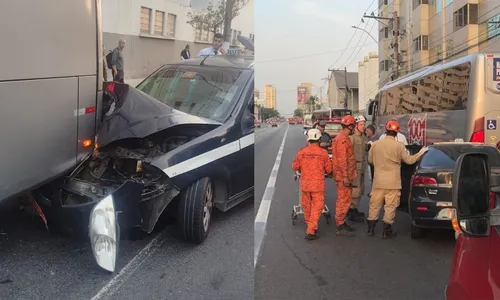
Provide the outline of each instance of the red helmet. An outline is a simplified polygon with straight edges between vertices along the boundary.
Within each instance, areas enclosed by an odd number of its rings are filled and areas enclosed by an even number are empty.
[[[341,121],[341,124],[345,126],[355,125],[355,119],[354,117],[350,115],[347,115],[343,117]]]
[[[392,131],[399,132],[399,130],[400,126],[398,122],[394,120],[391,120],[387,122],[385,128],[388,131]]]

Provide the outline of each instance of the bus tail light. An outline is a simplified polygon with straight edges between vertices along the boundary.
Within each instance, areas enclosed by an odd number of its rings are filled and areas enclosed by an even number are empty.
[[[490,192],[490,198],[489,207],[490,209],[494,209],[496,205],[496,193],[492,192]]]
[[[83,147],[84,147],[86,148],[91,146],[92,144],[92,140],[88,139],[86,140],[84,140],[83,143]]]
[[[484,124],[484,117],[483,117],[476,120],[475,119],[474,125],[473,132],[470,139],[470,142],[483,143],[484,143],[485,139]]]

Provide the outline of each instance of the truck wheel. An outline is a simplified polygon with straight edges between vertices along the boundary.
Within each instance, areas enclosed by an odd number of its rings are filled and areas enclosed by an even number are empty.
[[[416,226],[413,224],[411,224],[411,238],[413,239],[417,239],[423,237],[424,233],[424,229]]]
[[[181,192],[178,210],[178,224],[181,236],[187,241],[196,244],[200,244],[204,242],[208,235],[212,214],[212,210],[214,202],[214,186],[210,178],[206,177],[199,180],[188,187],[188,188]]]

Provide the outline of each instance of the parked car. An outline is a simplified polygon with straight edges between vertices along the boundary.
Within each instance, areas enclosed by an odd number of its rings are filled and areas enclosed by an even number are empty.
[[[278,127],[277,123],[276,122],[272,122],[271,125],[271,127]]]
[[[460,155],[471,152],[480,153],[484,153],[488,155],[490,165],[494,168],[500,168],[500,156],[498,151],[495,147],[482,144],[463,142],[448,142],[444,143],[439,143],[429,146],[429,151],[415,165],[415,169],[410,181],[409,200],[409,214],[412,220],[411,227],[411,238],[421,238],[427,229],[452,229],[451,218],[453,209],[452,202],[452,182],[456,161]]]
[[[325,133],[329,134],[332,140],[342,131],[342,126],[340,120],[332,120],[328,121],[325,121]],[[332,151],[332,146],[330,145],[328,149],[328,152],[331,157]]]
[[[213,206],[224,212],[238,204],[253,197],[254,183],[254,119],[253,115],[254,71],[251,62],[240,57],[208,56],[162,66],[135,88],[116,82],[107,83],[102,112],[103,122],[96,139],[96,149],[71,174],[34,192],[34,196],[48,218],[73,231],[89,231],[95,258],[100,267],[112,272],[115,268],[119,232],[139,227],[146,233],[152,232],[160,216],[166,211],[176,218],[180,235],[184,239],[196,244],[202,243],[208,237]]]
[[[454,173],[452,193],[452,200],[454,211],[452,218],[452,224],[457,237],[450,275],[445,291],[445,300],[494,300],[499,299],[500,293],[498,288],[500,284],[500,196],[500,174],[489,166],[490,155],[486,154],[489,150],[484,148],[484,151],[463,154],[458,158]]]

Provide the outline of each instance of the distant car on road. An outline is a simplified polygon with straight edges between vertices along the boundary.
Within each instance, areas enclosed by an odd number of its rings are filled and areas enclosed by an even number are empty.
[[[274,123],[271,123],[271,127],[278,127],[278,126],[276,122],[272,122]]]
[[[453,210],[452,201],[452,186],[453,174],[457,159],[464,153],[483,153],[488,155],[488,161],[492,169],[500,169],[500,155],[497,149],[493,146],[489,147],[482,144],[463,142],[447,142],[443,143],[439,143],[429,146],[429,150],[415,166],[413,175],[411,177],[409,192],[409,197],[403,198],[408,200],[409,213],[411,218],[411,238],[421,238],[427,229],[452,229],[451,219]]]

